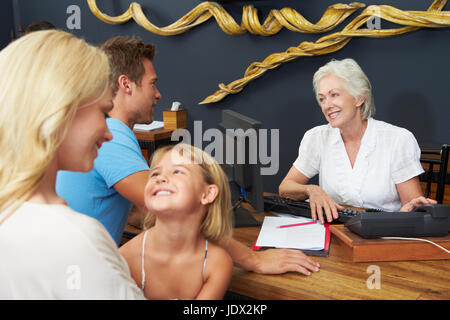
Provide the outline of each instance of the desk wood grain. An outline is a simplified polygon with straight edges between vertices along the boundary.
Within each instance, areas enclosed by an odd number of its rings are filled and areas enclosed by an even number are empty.
[[[345,249],[332,234],[329,257],[311,257],[321,265],[320,271],[309,276],[305,276],[295,273],[289,273],[281,275],[264,275],[251,272],[235,267],[233,271],[233,276],[228,290],[246,296],[263,300],[297,300],[301,299],[314,300],[340,299],[353,300],[363,300],[382,299],[387,300],[450,299],[450,260],[410,261],[355,263],[349,261],[345,254]],[[255,242],[259,234],[260,227],[249,227],[245,228],[235,228],[233,237],[237,240],[251,248]],[[368,266],[376,266],[380,268],[380,289],[369,289],[366,284],[368,279],[373,273],[368,273]],[[142,231],[127,224],[126,231],[136,234]],[[262,222],[265,215],[261,214],[252,214],[258,221]]]
[[[355,263],[349,261],[343,253],[344,249],[332,234],[329,257],[311,257],[321,265],[320,271],[309,276],[305,276],[295,273],[289,273],[281,275],[261,275],[235,267],[233,271],[233,275],[229,290],[239,294],[258,299],[389,299],[406,299],[410,300],[421,299],[450,299],[450,260]],[[254,244],[258,236],[260,227],[234,228],[234,238],[250,247]],[[368,289],[367,280],[373,273],[368,271],[368,266],[377,266],[380,270],[380,289]],[[261,214],[254,214],[255,218],[262,221],[265,216]]]

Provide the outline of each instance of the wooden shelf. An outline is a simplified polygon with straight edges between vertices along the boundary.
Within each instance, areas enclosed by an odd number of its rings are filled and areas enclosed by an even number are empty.
[[[450,255],[444,251],[429,243],[418,241],[375,239],[365,239],[352,232],[342,225],[332,225],[330,228],[331,233],[336,236],[343,248],[346,258],[354,262],[390,261],[428,260],[433,260],[450,259]],[[432,241],[445,248],[450,250],[450,234],[444,237],[434,237],[422,238]]]

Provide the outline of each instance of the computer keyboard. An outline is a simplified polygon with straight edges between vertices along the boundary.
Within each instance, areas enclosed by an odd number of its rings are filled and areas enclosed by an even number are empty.
[[[308,202],[303,201],[299,201],[274,195],[265,195],[264,198],[264,211],[272,211],[282,213],[286,213],[307,218],[311,218],[311,212],[310,207]],[[360,212],[356,210],[348,209],[343,210],[338,212],[339,217],[337,221],[341,223],[345,223],[352,218],[360,214]]]
[[[338,211],[339,217],[337,221],[344,224],[348,229],[364,238],[395,237],[434,237],[445,236],[450,228],[450,206],[441,204],[420,206],[411,212],[385,212],[375,209],[365,209],[365,211],[360,211],[349,209]],[[309,203],[304,201],[298,201],[274,195],[264,196],[264,210],[311,218],[311,213]]]

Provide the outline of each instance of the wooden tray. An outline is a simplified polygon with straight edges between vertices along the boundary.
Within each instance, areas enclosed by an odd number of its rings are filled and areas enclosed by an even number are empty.
[[[433,260],[450,259],[450,254],[429,243],[418,241],[395,240],[377,239],[365,239],[350,231],[342,225],[333,225],[329,227],[331,232],[337,239],[337,244],[343,247],[346,257],[355,262],[388,261],[426,260]],[[434,242],[450,251],[450,233],[444,237],[433,237],[423,238]]]

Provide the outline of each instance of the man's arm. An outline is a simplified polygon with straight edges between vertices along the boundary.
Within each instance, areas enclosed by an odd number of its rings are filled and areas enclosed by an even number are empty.
[[[225,238],[219,242],[219,245],[225,249],[232,258],[234,264],[240,267],[257,273],[268,274],[279,274],[289,272],[298,272],[308,276],[313,272],[319,271],[320,265],[312,260],[299,250],[283,249],[271,249],[260,252],[255,252],[246,246],[234,239],[230,238]]]
[[[113,186],[119,194],[134,204],[134,208],[130,214],[130,221],[134,226],[142,228],[142,223],[144,219],[147,212],[145,205],[144,195],[144,191],[146,184],[148,180],[149,170],[144,170],[132,174],[119,181]]]

